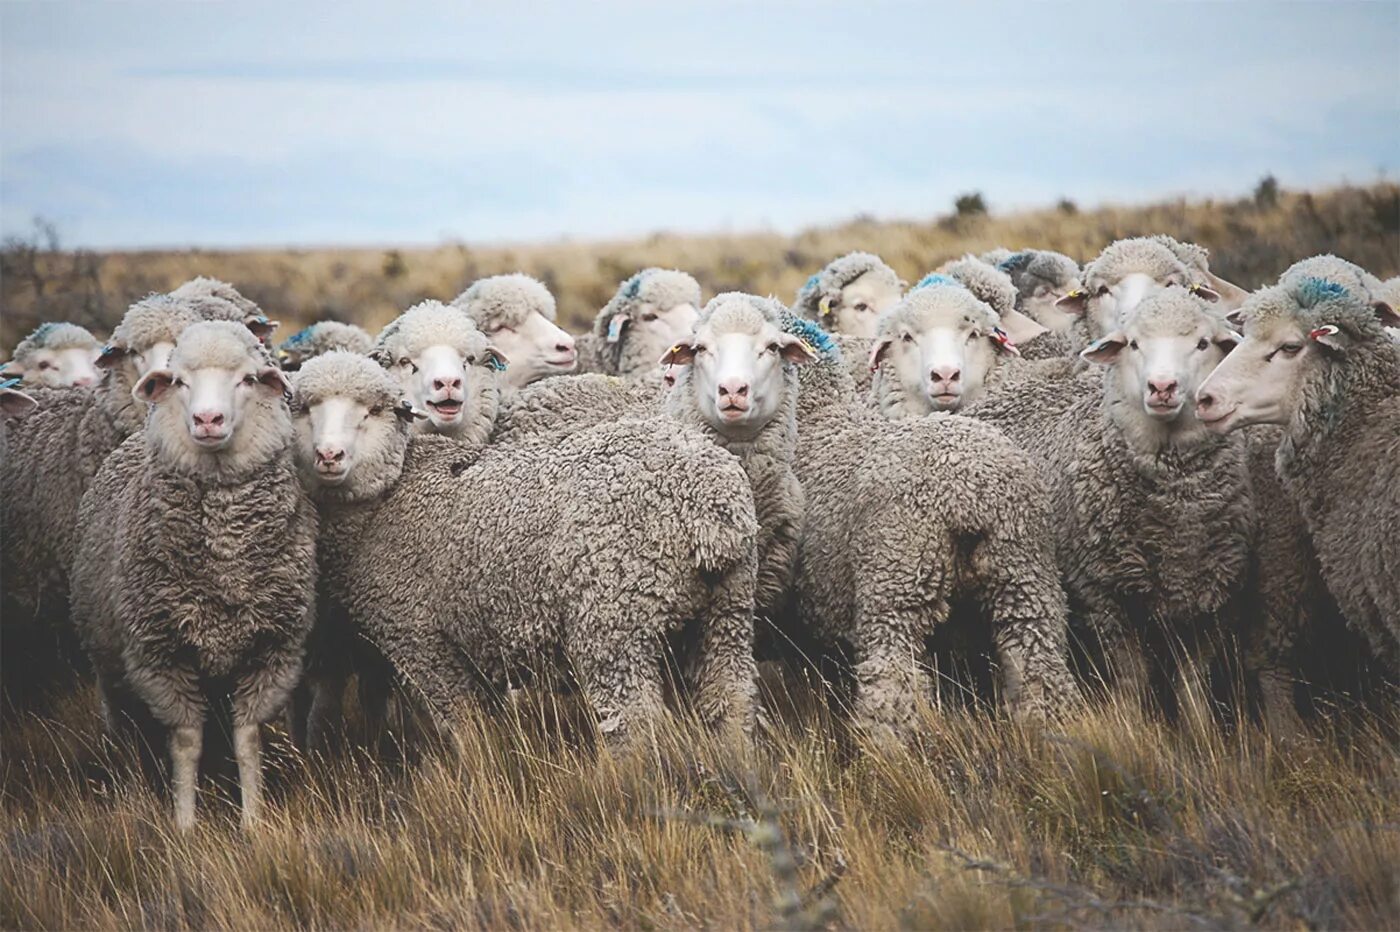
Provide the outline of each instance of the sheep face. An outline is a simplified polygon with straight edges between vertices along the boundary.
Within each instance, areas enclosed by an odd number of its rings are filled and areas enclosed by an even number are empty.
[[[998,364],[999,356],[1018,352],[1001,327],[997,314],[962,290],[936,286],[937,292],[922,288],[909,294],[904,303],[884,318],[869,360],[873,371],[886,361],[910,400],[927,412],[953,411],[976,400],[982,394],[987,374]]]
[[[321,397],[311,403],[299,405],[295,422],[297,437],[297,460],[303,476],[318,485],[333,488],[345,485],[362,462],[376,463],[382,459],[384,451],[401,450],[404,444],[402,421],[410,422],[425,416],[407,404],[392,405],[387,398],[370,399],[348,394]]]
[[[875,338],[880,315],[898,303],[902,296],[902,292],[897,283],[889,281],[887,276],[868,271],[843,287],[837,300],[822,310],[827,322],[827,328],[836,332],[866,339]]]
[[[1136,405],[1132,412],[1153,421],[1170,423],[1188,420],[1193,414],[1185,403],[1241,339],[1219,317],[1211,313],[1203,302],[1180,291],[1165,291],[1142,302],[1120,327],[1085,349],[1081,356],[1089,361],[1111,366],[1115,395],[1129,405]]]
[[[700,415],[711,428],[727,438],[743,440],[756,434],[775,417],[789,388],[784,364],[804,364],[816,359],[815,351],[799,338],[783,331],[777,324],[750,306],[746,295],[731,303],[715,305],[724,298],[716,298],[690,337],[670,348],[660,360],[662,366],[689,366],[688,389],[693,392]]]
[[[572,372],[578,363],[574,338],[536,310],[532,311],[515,323],[485,331],[491,340],[512,363],[502,377],[503,384],[512,387],[520,387],[548,376]]]
[[[96,384],[99,375],[96,364],[101,349],[94,347],[40,348],[29,351],[22,359],[18,359],[4,367],[3,376],[18,377],[27,385],[53,388],[80,387]]]
[[[1197,417],[1211,430],[1222,433],[1253,424],[1284,424],[1298,406],[1302,387],[1309,373],[1323,365],[1323,348],[1316,338],[1312,339],[1297,321],[1277,319],[1246,328],[1245,338],[1223,363],[1205,380],[1196,393]]]
[[[1168,288],[1186,289],[1203,300],[1214,302],[1220,298],[1215,291],[1196,281],[1190,270],[1164,246],[1139,240],[1125,240],[1111,245],[1085,270],[1084,287],[1070,293],[1055,303],[1061,310],[1074,316],[1087,316],[1093,334],[1106,334],[1115,330],[1135,308],[1150,296]]]
[[[1081,289],[1081,285],[1077,279],[1059,285],[1042,279],[1034,282],[1027,291],[1021,294],[1021,308],[1025,314],[1055,332],[1064,332],[1070,330],[1075,317],[1056,305],[1060,300],[1070,293]]]
[[[665,352],[668,347],[689,337],[699,316],[699,310],[693,304],[686,302],[663,308],[649,302],[643,302],[629,312],[615,315],[609,323],[609,338],[625,339],[638,348],[636,352],[645,359],[657,358]]]
[[[271,409],[284,409],[282,398],[289,388],[280,369],[265,365],[251,335],[236,324],[206,323],[190,326],[181,337],[166,367],[147,372],[137,383],[132,394],[139,401],[154,405],[148,423],[148,435],[171,456],[191,463],[204,454],[240,451],[239,439],[247,423],[259,420],[257,416]]]

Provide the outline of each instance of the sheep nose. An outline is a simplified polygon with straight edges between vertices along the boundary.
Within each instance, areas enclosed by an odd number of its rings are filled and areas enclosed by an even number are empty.
[[[1197,396],[1196,403],[1199,411],[1206,412],[1215,404],[1216,400],[1213,395],[1207,392],[1200,392]]]
[[[451,389],[460,389],[462,386],[462,379],[458,377],[450,378],[434,378],[432,383],[434,390],[439,391]]]
[[[719,396],[742,397],[746,397],[749,392],[749,383],[741,381],[727,382],[721,382],[718,387]]]
[[[1162,396],[1167,396],[1175,392],[1178,386],[1178,381],[1173,378],[1149,378],[1147,381],[1148,386],[1151,393]]]
[[[574,352],[576,348],[574,339],[567,335],[555,343],[554,349],[561,354],[566,354]]]
[[[83,376],[74,380],[73,385],[76,387],[86,387],[95,384],[95,378],[91,376]]]
[[[317,447],[315,452],[318,463],[329,465],[341,462],[345,456],[345,452],[342,448],[322,447]]]
[[[960,367],[956,366],[939,366],[931,369],[931,375],[934,381],[950,383],[955,382],[960,380]]]
[[[223,413],[207,412],[195,412],[193,418],[196,426],[203,427],[217,427],[223,424],[225,419]]]

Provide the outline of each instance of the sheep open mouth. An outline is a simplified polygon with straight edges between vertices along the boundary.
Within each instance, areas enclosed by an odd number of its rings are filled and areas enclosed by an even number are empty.
[[[428,401],[428,406],[443,416],[449,418],[455,417],[462,411],[462,402],[455,400],[445,400],[436,402]]]

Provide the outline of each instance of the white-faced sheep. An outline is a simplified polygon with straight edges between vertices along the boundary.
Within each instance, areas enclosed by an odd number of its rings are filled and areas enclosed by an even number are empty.
[[[556,304],[553,296],[542,283],[527,275],[516,273],[485,278],[474,283],[453,301],[451,305],[464,311],[504,356],[513,363],[501,382],[503,389],[515,389],[545,377],[573,372],[577,364],[577,351],[574,338],[556,325]]]
[[[1062,571],[1072,603],[1125,695],[1146,696],[1151,672],[1168,673],[1179,642],[1192,654],[1208,656],[1215,627],[1232,620],[1233,598],[1243,589],[1249,569],[1254,522],[1244,444],[1211,435],[1193,415],[1188,398],[1238,339],[1221,318],[1185,289],[1164,289],[1143,298],[1125,320],[1084,352],[1084,358],[1111,367],[1097,386],[1075,399],[1044,407],[1020,391],[1001,391],[968,408],[970,414],[997,424],[1022,445],[1042,457],[1052,489]]]
[[[415,436],[384,400],[394,396],[390,382],[366,360],[337,352],[312,361],[298,375],[294,403],[300,416],[301,462],[321,501],[325,584],[334,590],[353,626],[381,651],[410,690],[449,731],[465,702],[560,664],[571,670],[613,741],[635,738],[662,710],[662,664],[668,636],[684,639],[679,658],[699,717],[727,732],[747,732],[752,724],[755,667],[752,652],[756,525],[747,480],[735,459],[695,432],[679,428],[663,433],[644,423],[605,424],[561,439],[485,448],[438,436]],[[474,366],[493,377],[481,334]]]
[[[95,384],[98,379],[96,361],[101,352],[101,345],[87,329],[72,323],[50,322],[40,326],[17,345],[10,361],[0,368],[0,377],[20,379],[26,386],[54,388],[81,387]]]
[[[936,416],[896,424],[853,402],[850,378],[833,341],[809,323],[790,317],[786,325],[819,350],[819,362],[801,368],[794,469],[807,501],[795,591],[802,632],[820,641],[843,643],[855,651],[856,721],[882,734],[909,735],[918,698],[931,694],[932,684],[923,661],[925,640],[949,618],[954,600],[970,599],[984,615],[999,662],[1002,700],[1015,716],[1035,718],[1069,705],[1078,694],[1067,667],[1065,599],[1056,574],[1053,531],[1044,483],[1031,460],[996,429],[967,419]]]
[[[1056,301],[1081,287],[1081,269],[1073,259],[1060,253],[1046,250],[1027,249],[1011,253],[994,260],[984,254],[983,259],[1009,275],[1017,291],[1016,306],[1018,310],[1055,332],[1068,333],[1075,318],[1056,307]]]
[[[293,425],[284,395],[288,384],[245,326],[228,322],[201,322],[182,331],[167,366],[144,374],[134,395],[153,406],[145,430],[129,438],[106,460],[83,499],[79,518],[83,531],[72,573],[73,621],[94,664],[109,724],[137,704],[168,731],[176,826],[186,830],[194,824],[196,780],[204,722],[218,696],[230,696],[244,826],[258,821],[261,805],[260,725],[281,711],[300,676],[303,646],[311,625],[315,579],[316,511],[300,482],[293,456]]]
[[[1366,636],[1376,654],[1394,671],[1400,669],[1400,579],[1394,571],[1400,557],[1400,354],[1383,329],[1400,323],[1393,309],[1324,278],[1286,274],[1280,285],[1254,293],[1238,312],[1244,323],[1244,339],[1196,393],[1198,415],[1214,431],[1225,433],[1250,424],[1282,424],[1285,433],[1276,455],[1276,468],[1285,490],[1300,507],[1326,583],[1348,622]]]
[[[1063,358],[1071,354],[1071,341],[1067,334],[1053,331],[1019,310],[1017,306],[1017,289],[1008,274],[974,257],[970,256],[944,264],[941,273],[958,281],[976,297],[997,312],[1002,330],[1008,335],[1021,357],[1029,360]]]
[[[797,293],[793,307],[795,313],[820,325],[824,330],[866,339],[873,337],[878,315],[898,301],[903,293],[904,283],[894,271],[877,256],[863,252],[853,252],[833,260],[806,281]]]
[[[257,304],[240,293],[232,284],[216,279],[200,276],[184,283],[170,292],[170,296],[189,305],[204,320],[241,321],[264,345],[268,342],[278,322],[270,320]]]
[[[340,350],[366,355],[374,348],[374,338],[363,329],[355,325],[334,321],[320,321],[305,328],[283,341],[277,349],[277,361],[284,371],[294,371],[310,359],[328,352]]]
[[[593,357],[586,371],[633,379],[659,379],[662,373],[657,361],[668,347],[689,335],[702,305],[700,285],[686,272],[649,267],[638,272],[620,284],[618,290],[596,317],[592,331],[588,335]]]

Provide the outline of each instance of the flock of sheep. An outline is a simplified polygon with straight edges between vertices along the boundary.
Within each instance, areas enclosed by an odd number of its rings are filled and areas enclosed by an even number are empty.
[[[684,272],[648,268],[623,281],[588,333],[574,338],[556,326],[554,298],[540,282],[518,273],[479,280],[450,304],[427,300],[405,311],[375,338],[354,326],[321,322],[270,349],[271,321],[230,285],[204,278],[133,304],[104,346],[73,324],[46,324],[17,347],[0,393],[5,685],[13,697],[45,669],[45,656],[80,647],[95,673],[108,728],[168,748],[177,826],[192,826],[204,721],[221,702],[230,702],[245,825],[261,809],[260,725],[284,713],[302,745],[323,748],[337,731],[346,684],[357,677],[368,720],[381,723],[393,695],[418,706],[447,737],[471,704],[499,704],[540,671],[563,673],[587,699],[605,741],[624,746],[664,723],[676,701],[721,733],[745,740],[755,728],[758,665],[842,656],[853,724],[884,741],[912,738],[918,701],[932,693],[928,640],[955,613],[973,619],[992,646],[999,700],[1013,717],[1041,721],[1082,701],[1070,643],[1084,644],[1096,679],[1171,708],[1174,692],[1224,639],[1238,642],[1270,726],[1296,728],[1291,686],[1326,596],[1392,673],[1400,668],[1400,350],[1392,336],[1400,288],[1331,255],[1299,261],[1274,285],[1249,294],[1211,274],[1205,249],[1159,236],[1116,241],[1084,267],[1057,253],[1030,250],[961,258],[909,287],[875,255],[854,252],[810,277],[790,308],[775,298],[728,292],[703,303],[699,284]]]

